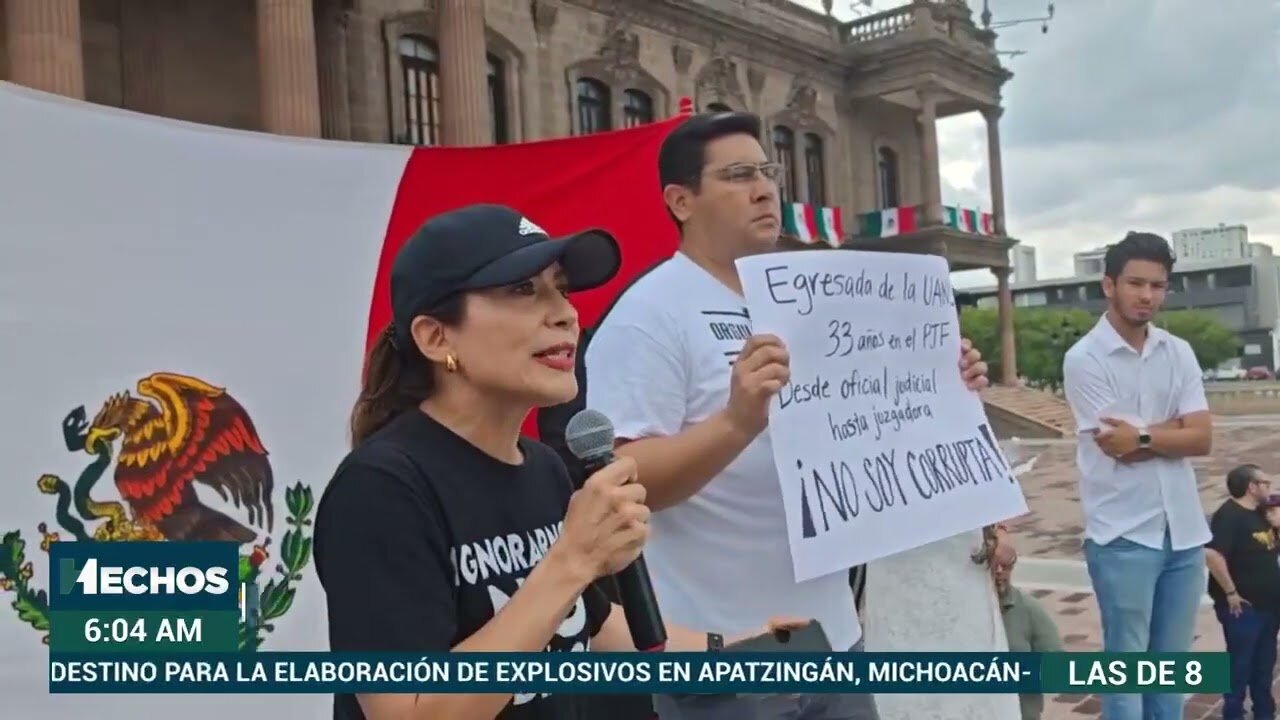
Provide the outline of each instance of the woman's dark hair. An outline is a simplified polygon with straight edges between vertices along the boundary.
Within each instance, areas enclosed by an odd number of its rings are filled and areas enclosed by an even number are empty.
[[[360,393],[353,407],[350,423],[353,446],[359,445],[400,414],[415,407],[435,391],[435,370],[415,346],[397,349],[390,324],[377,338],[367,357]],[[447,326],[456,326],[462,321],[465,302],[463,295],[454,295],[426,314]]]

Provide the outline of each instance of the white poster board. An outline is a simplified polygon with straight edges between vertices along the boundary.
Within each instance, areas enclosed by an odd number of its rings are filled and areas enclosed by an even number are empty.
[[[965,387],[958,368],[961,340],[948,265],[942,257],[894,253],[804,250],[747,257],[737,263],[755,334],[778,335],[790,351],[791,382],[777,395],[770,411],[770,432],[787,518],[789,540],[797,582],[839,571],[1022,514],[1028,506],[986,418],[979,396]]]

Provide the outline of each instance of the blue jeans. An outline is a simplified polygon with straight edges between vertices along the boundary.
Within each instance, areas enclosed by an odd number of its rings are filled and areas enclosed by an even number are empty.
[[[1189,652],[1193,641],[1195,618],[1201,598],[1205,595],[1207,579],[1202,547],[1173,551],[1167,531],[1162,549],[1154,549],[1120,538],[1103,546],[1086,539],[1084,554],[1099,607],[1105,652]],[[1102,720],[1182,720],[1184,697],[1180,694],[1104,694],[1102,698]]]
[[[1250,605],[1244,605],[1238,617],[1232,616],[1227,606],[1219,606],[1214,609],[1223,628],[1231,665],[1231,687],[1229,692],[1224,694],[1223,720],[1243,720],[1245,695],[1251,695],[1253,720],[1275,720],[1276,705],[1271,693],[1272,678],[1277,659],[1277,635],[1280,630],[1280,617],[1272,612],[1258,610]]]

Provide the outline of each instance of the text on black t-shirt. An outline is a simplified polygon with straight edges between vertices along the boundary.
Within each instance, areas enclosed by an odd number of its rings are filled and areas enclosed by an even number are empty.
[[[1210,522],[1212,538],[1207,545],[1224,556],[1236,590],[1242,598],[1259,609],[1280,612],[1280,564],[1276,534],[1259,511],[1244,507],[1234,500],[1227,500],[1213,515]],[[1216,604],[1226,603],[1224,590],[1210,574],[1208,592]]]
[[[487,624],[518,590],[522,582],[559,536],[573,486],[564,463],[550,448],[524,438],[520,442],[524,462],[516,467],[489,456],[416,408],[398,417],[348,455],[325,490],[316,515],[315,564],[328,601],[330,648],[336,652],[446,652]],[[577,602],[548,644],[547,652],[585,651],[610,611],[609,602],[594,585]],[[518,693],[499,716],[500,720],[556,720],[577,717],[572,697]],[[353,695],[335,697],[334,720],[365,720]]]

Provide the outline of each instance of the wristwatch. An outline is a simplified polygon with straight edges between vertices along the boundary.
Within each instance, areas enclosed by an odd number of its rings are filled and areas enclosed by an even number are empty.
[[[709,652],[718,652],[724,649],[724,639],[723,635],[717,633],[707,632],[707,648]]]
[[[1151,444],[1151,437],[1147,429],[1145,427],[1139,428],[1138,441],[1138,449],[1149,449]]]

